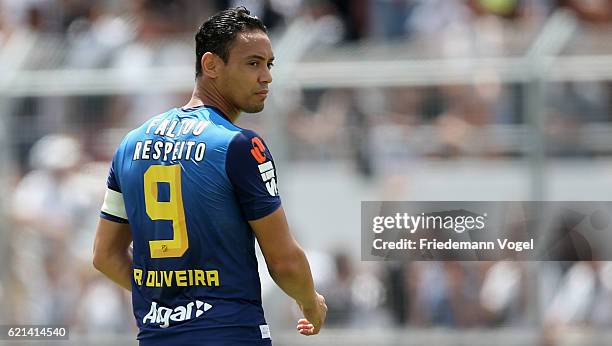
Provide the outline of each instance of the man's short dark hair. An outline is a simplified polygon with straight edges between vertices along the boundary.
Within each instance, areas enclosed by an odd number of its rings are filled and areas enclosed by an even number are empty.
[[[267,34],[267,29],[261,20],[254,16],[250,15],[250,11],[241,5],[240,7],[232,8],[221,11],[212,16],[202,24],[195,36],[196,46],[196,77],[202,76],[201,58],[207,52],[215,53],[227,64],[229,57],[229,50],[234,40],[238,33],[253,30],[260,30]]]

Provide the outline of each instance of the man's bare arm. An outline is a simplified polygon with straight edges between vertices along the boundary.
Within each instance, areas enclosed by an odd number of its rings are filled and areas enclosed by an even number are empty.
[[[304,314],[305,320],[298,321],[298,329],[301,334],[308,335],[317,334],[325,320],[327,309],[324,298],[315,291],[313,280],[309,264],[304,252],[290,232],[283,208],[281,207],[274,212],[267,216],[257,220],[249,222],[256,236],[264,256],[271,276],[281,289],[297,301]]]
[[[129,224],[117,223],[100,218],[97,229],[94,245],[93,263],[94,267],[120,286],[131,291],[132,261],[132,257],[129,251],[129,247],[132,240],[131,230]]]

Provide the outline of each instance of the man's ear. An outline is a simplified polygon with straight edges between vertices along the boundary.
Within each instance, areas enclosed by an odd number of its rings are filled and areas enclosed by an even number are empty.
[[[210,52],[207,52],[202,55],[201,62],[202,70],[203,74],[210,78],[215,78],[219,75],[220,71],[224,64],[222,60],[215,54]]]

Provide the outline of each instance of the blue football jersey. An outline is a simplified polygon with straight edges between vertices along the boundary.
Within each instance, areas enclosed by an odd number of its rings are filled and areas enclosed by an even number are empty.
[[[269,215],[280,206],[274,162],[264,142],[256,133],[234,126],[217,108],[202,106],[188,109],[175,108],[152,118],[126,136],[115,153],[108,176],[106,196],[100,216],[111,221],[129,223],[133,238],[133,263],[132,294],[134,314],[140,331],[138,337],[142,344],[201,344],[270,344],[270,335],[262,307],[254,233],[247,222]]]

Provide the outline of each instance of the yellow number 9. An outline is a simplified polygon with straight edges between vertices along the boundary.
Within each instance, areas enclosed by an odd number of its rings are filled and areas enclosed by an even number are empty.
[[[156,165],[151,165],[144,174],[144,191],[146,211],[149,217],[153,220],[172,220],[173,238],[169,240],[155,240],[149,241],[150,251],[151,258],[159,258],[180,257],[185,253],[189,246],[181,189],[181,169],[180,165],[172,165],[168,166]],[[160,202],[158,199],[158,182],[168,183],[170,188],[170,197],[168,202]]]

